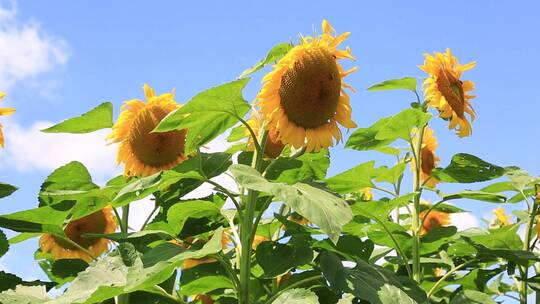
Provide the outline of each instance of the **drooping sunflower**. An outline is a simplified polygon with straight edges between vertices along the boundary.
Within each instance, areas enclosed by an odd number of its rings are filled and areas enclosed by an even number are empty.
[[[117,223],[113,213],[112,207],[108,206],[101,210],[76,220],[70,221],[64,230],[65,235],[73,242],[77,244],[91,253],[93,257],[97,257],[108,249],[109,240],[105,238],[87,238],[82,235],[86,233],[98,233],[105,234],[114,233],[117,227]],[[93,259],[89,255],[80,249],[66,241],[51,234],[46,233],[41,236],[39,241],[40,247],[43,252],[51,252],[54,259],[81,259],[89,262]]]
[[[121,113],[110,134],[107,138],[113,143],[119,143],[117,162],[124,164],[124,176],[147,176],[163,170],[171,169],[187,159],[184,150],[185,146],[186,130],[177,130],[161,133],[152,133],[153,130],[166,115],[180,107],[174,100],[174,91],[157,96],[152,88],[145,84],[143,88],[147,103],[137,99],[127,101],[123,104]]]
[[[506,226],[511,225],[511,221],[509,216],[505,213],[505,210],[501,207],[494,209],[494,211],[493,212],[496,218],[495,219],[495,223],[493,223],[497,226]]]
[[[433,169],[439,164],[440,158],[436,156],[435,151],[438,147],[438,143],[436,139],[433,134],[433,129],[426,127],[423,134],[421,150],[420,155],[420,179],[423,184],[429,187],[433,187],[440,181],[432,175]],[[415,146],[418,140],[416,134],[412,141]],[[413,161],[411,167],[414,172],[416,165]],[[416,129],[415,133],[419,133]]]
[[[450,225],[450,215],[447,213],[435,210],[431,210],[428,214],[427,210],[421,212],[419,216],[422,221],[422,225],[421,234],[426,234],[434,229]]]
[[[456,57],[452,55],[450,49],[447,49],[445,53],[436,52],[433,56],[429,54],[425,54],[425,58],[424,65],[418,67],[429,75],[423,85],[425,97],[429,106],[436,108],[439,112],[441,118],[450,121],[449,126],[450,129],[456,129],[457,133],[460,137],[468,136],[472,133],[470,121],[475,119],[475,113],[469,101],[476,96],[469,95],[470,91],[474,90],[474,82],[467,80],[461,80],[462,72],[472,68],[476,65],[476,61],[461,66]],[[466,112],[469,116],[469,120],[466,116]]]
[[[341,140],[341,133],[337,123],[347,128],[353,128],[357,126],[351,119],[351,108],[348,95],[344,88],[353,89],[347,84],[342,82],[343,78],[356,70],[355,68],[345,71],[338,61],[345,58],[354,59],[349,48],[342,50],[336,48],[349,36],[348,32],[337,36],[335,29],[324,19],[322,25],[323,34],[313,37],[303,37],[298,45],[294,47],[275,65],[273,70],[263,78],[263,87],[257,96],[258,104],[269,123],[269,127],[277,131],[279,140],[296,148],[306,147],[307,152],[316,152],[323,148],[328,147]]]
[[[10,115],[14,113],[15,111],[15,109],[11,108],[0,108],[0,116]],[[0,147],[4,147],[4,137],[1,123],[0,125]],[[2,92],[0,92],[0,101],[4,98],[6,94]]]
[[[264,155],[267,158],[276,158],[280,155],[283,150],[285,146],[279,139],[279,133],[274,126],[268,129],[268,135],[267,140],[265,144]],[[247,122],[257,137],[264,122],[264,118],[256,111]],[[254,149],[253,138],[252,140],[251,135],[246,127],[246,133],[245,135],[249,136],[248,145],[248,149]]]

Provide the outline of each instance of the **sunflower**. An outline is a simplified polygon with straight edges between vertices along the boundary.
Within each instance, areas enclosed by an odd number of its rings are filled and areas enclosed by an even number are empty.
[[[360,197],[362,201],[369,201],[373,200],[373,192],[371,187],[365,187],[360,190]]]
[[[107,138],[113,143],[119,143],[117,158],[118,163],[124,163],[124,176],[147,176],[163,170],[170,169],[187,159],[184,149],[186,134],[186,130],[177,130],[161,133],[151,133],[154,129],[165,116],[181,106],[174,101],[174,92],[164,94],[157,96],[152,88],[145,84],[143,88],[147,102],[136,99],[126,101],[122,107],[122,111],[110,134]]]
[[[191,303],[211,304],[215,303],[214,302],[212,298],[210,296],[206,295],[199,294],[193,296],[193,300]]]
[[[275,127],[269,129],[268,134],[267,140],[265,144],[264,155],[267,158],[276,158],[280,155],[283,150],[285,146],[278,138],[279,134]],[[257,112],[255,112],[247,122],[256,136],[258,136],[261,127],[264,123],[264,117]],[[248,144],[248,148],[252,150],[254,145],[251,136],[250,132],[246,129],[245,135],[249,136]]]
[[[469,101],[476,96],[467,94],[474,89],[474,83],[468,80],[464,81],[461,80],[462,72],[472,68],[476,65],[476,61],[463,65],[459,64],[457,58],[452,55],[450,49],[447,49],[445,54],[437,52],[433,56],[429,54],[425,54],[425,58],[424,65],[418,67],[429,75],[423,85],[425,95],[428,105],[435,108],[439,111],[441,119],[450,120],[449,129],[455,129],[460,137],[470,136],[471,132],[471,125],[465,114],[466,112],[473,121],[475,117],[475,113]]]
[[[13,114],[15,111],[15,109],[11,108],[0,108],[0,116],[9,115]],[[4,138],[2,129],[2,125],[0,123],[0,147],[4,147]],[[0,92],[0,101],[4,98],[6,94],[2,92]]]
[[[445,272],[442,268],[438,267],[437,267],[433,269],[434,273],[434,276],[437,278],[439,278],[443,276]]]
[[[511,225],[511,221],[509,216],[505,213],[505,210],[501,207],[494,209],[493,213],[494,213],[496,218],[494,224],[498,226],[506,226]]]
[[[438,143],[436,139],[433,134],[433,130],[429,127],[425,127],[424,133],[422,141],[422,145],[420,153],[420,179],[423,184],[427,186],[432,188],[438,183],[438,179],[435,178],[432,174],[433,169],[437,166],[440,160],[435,154],[435,150],[438,148]],[[414,171],[416,167],[415,163],[412,161],[411,169]],[[416,145],[417,137],[413,138],[413,145]],[[416,129],[415,133],[419,133]]]
[[[84,248],[91,253],[93,257],[97,257],[108,249],[109,240],[105,238],[88,238],[82,235],[86,233],[92,233],[109,234],[115,232],[117,227],[117,223],[110,205],[101,210],[76,220],[70,221],[64,230],[65,235],[73,242]],[[93,259],[89,255],[80,249],[64,240],[51,234],[46,233],[41,236],[39,241],[40,247],[43,252],[51,252],[54,259],[80,259],[89,262]]]
[[[422,221],[422,227],[421,234],[426,234],[434,229],[450,225],[450,218],[449,214],[441,211],[431,210],[428,214],[427,210],[421,212],[419,216]]]
[[[258,104],[269,123],[270,129],[274,128],[278,134],[278,139],[284,144],[289,144],[295,148],[306,147],[307,152],[318,151],[322,148],[332,146],[341,139],[341,132],[338,127],[338,123],[347,128],[353,128],[357,126],[351,119],[351,108],[345,88],[352,89],[349,85],[342,82],[343,78],[356,70],[356,68],[345,71],[337,60],[347,58],[354,59],[349,48],[338,50],[337,48],[351,33],[345,33],[337,36],[335,31],[327,21],[323,20],[322,24],[323,34],[313,37],[303,37],[298,45],[294,47],[275,65],[273,70],[263,78],[263,87],[257,96]]]

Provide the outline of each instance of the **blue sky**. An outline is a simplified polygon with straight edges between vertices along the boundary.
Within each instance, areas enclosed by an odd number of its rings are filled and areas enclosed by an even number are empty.
[[[478,114],[473,126],[473,136],[461,140],[446,128],[446,122],[436,119],[433,124],[439,143],[438,153],[444,166],[454,153],[467,152],[499,165],[517,165],[536,175],[540,174],[538,155],[539,113],[538,81],[540,41],[538,37],[540,3],[533,1],[459,1],[446,2],[424,1],[294,1],[254,2],[106,1],[22,1],[18,2],[0,2],[0,74],[0,89],[8,93],[1,106],[17,107],[16,116],[3,120],[8,147],[0,153],[0,180],[21,187],[16,194],[0,201],[0,214],[31,208],[37,204],[36,196],[41,182],[53,168],[74,159],[88,162],[93,175],[102,183],[119,171],[114,166],[114,147],[103,147],[106,131],[82,136],[42,135],[37,131],[40,127],[81,113],[104,101],[113,101],[116,115],[122,101],[142,96],[142,84],[148,83],[161,93],[176,87],[177,102],[184,102],[201,90],[235,79],[243,70],[261,59],[272,46],[281,42],[296,41],[299,33],[308,35],[320,30],[321,19],[327,18],[338,32],[351,31],[352,35],[346,42],[353,50],[359,70],[347,80],[359,91],[352,95],[353,117],[360,126],[368,126],[380,117],[394,114],[414,100],[414,96],[406,92],[368,92],[364,89],[383,80],[405,76],[422,77],[423,73],[415,66],[423,62],[423,52],[443,51],[449,46],[462,63],[477,61],[477,67],[463,75],[477,84],[473,106]],[[0,262],[0,266],[29,278],[43,277],[32,259],[36,241],[29,241],[15,246]],[[367,152],[345,151],[332,149],[333,159],[330,175],[373,158],[380,164],[391,163],[392,159]],[[460,206],[472,211],[480,219],[495,206],[476,202],[458,202]],[[246,99],[251,100],[257,92],[261,75],[256,75],[245,92]]]

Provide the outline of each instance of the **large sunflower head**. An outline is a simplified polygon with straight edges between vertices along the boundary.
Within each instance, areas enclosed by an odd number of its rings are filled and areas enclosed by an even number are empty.
[[[421,234],[426,234],[434,229],[450,225],[450,215],[447,213],[435,210],[427,211],[427,210],[421,212],[419,216],[422,220],[422,227]]]
[[[147,102],[136,99],[126,101],[122,107],[121,113],[110,134],[107,138],[114,142],[119,143],[117,162],[124,164],[124,176],[147,176],[163,170],[171,169],[187,158],[184,151],[186,134],[186,130],[177,130],[161,133],[151,133],[154,129],[165,116],[181,106],[174,101],[174,92],[164,94],[157,96],[152,88],[145,84],[144,90]]]
[[[97,257],[108,249],[109,240],[105,238],[88,238],[82,235],[86,233],[90,233],[109,234],[115,232],[117,227],[117,223],[112,211],[112,207],[108,207],[79,219],[70,221],[64,229],[64,233],[70,240],[91,253],[93,257]],[[90,256],[79,248],[62,239],[51,234],[46,233],[42,235],[39,241],[40,247],[43,252],[50,252],[55,260],[60,259],[81,259],[88,262],[92,260]]]
[[[298,45],[294,47],[275,65],[273,70],[264,77],[263,86],[257,97],[258,103],[270,126],[277,131],[279,140],[285,144],[289,144],[296,148],[305,146],[307,152],[318,151],[322,148],[332,146],[341,139],[341,133],[338,127],[338,123],[347,128],[353,128],[357,126],[351,119],[351,108],[345,88],[352,89],[349,85],[342,82],[343,78],[356,70],[356,68],[345,71],[338,61],[345,58],[354,59],[349,48],[340,51],[338,47],[351,33],[345,33],[338,36],[335,30],[325,19],[322,23],[323,34],[313,37],[303,37]]]
[[[0,108],[0,116],[9,115],[13,114],[15,111],[15,109],[11,108]],[[2,129],[2,125],[0,123],[0,147],[4,147],[4,138]],[[0,92],[0,101],[4,98],[6,94],[2,92]]]
[[[435,151],[438,147],[438,143],[436,139],[433,134],[433,130],[429,127],[425,127],[422,139],[422,143],[420,155],[420,164],[421,169],[420,172],[420,176],[421,182],[425,185],[429,187],[433,187],[439,182],[432,174],[433,169],[439,164],[440,158],[436,156]],[[413,144],[416,145],[418,138],[417,133],[413,139]],[[413,161],[411,167],[414,171],[416,167]],[[413,132],[419,133],[417,129]]]
[[[268,158],[276,158],[280,155],[283,150],[285,146],[278,138],[280,133],[273,127],[268,129],[268,135],[266,143],[265,142],[264,156]],[[256,111],[247,122],[255,134],[258,135],[260,130],[264,123],[264,118]],[[253,149],[254,144],[251,135],[247,129],[245,135],[249,136],[248,145],[248,149]]]
[[[460,64],[455,56],[452,55],[450,49],[447,49],[445,54],[437,52],[433,55],[425,54],[425,58],[424,65],[418,67],[429,75],[423,85],[425,97],[429,105],[437,109],[440,113],[440,117],[450,121],[449,128],[456,129],[460,137],[468,136],[472,133],[470,121],[475,119],[475,113],[469,101],[476,96],[469,95],[470,91],[474,90],[474,82],[467,80],[461,80],[462,72],[470,69],[474,67],[477,62],[473,62],[463,65]],[[466,116],[466,112],[469,116],[469,119]]]

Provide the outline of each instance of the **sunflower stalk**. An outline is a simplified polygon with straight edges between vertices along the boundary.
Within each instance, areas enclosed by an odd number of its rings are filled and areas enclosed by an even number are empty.
[[[122,213],[121,217],[120,228],[122,233],[127,233],[128,231],[129,208],[129,205],[124,205],[126,206],[122,206]],[[123,294],[118,296],[118,299],[117,304],[128,304],[130,303],[129,294]]]
[[[412,138],[410,142],[412,147],[415,164],[414,176],[413,177],[413,192],[416,194],[413,200],[413,204],[411,212],[412,220],[412,234],[413,239],[412,256],[413,267],[412,272],[413,278],[416,282],[421,283],[422,277],[422,271],[420,261],[420,233],[421,223],[419,214],[420,208],[420,201],[422,189],[421,179],[420,175],[421,171],[421,152],[424,132],[427,126],[427,122],[419,128],[417,142],[413,144]],[[428,110],[424,104],[421,109],[425,112]]]
[[[238,302],[240,304],[250,304],[249,289],[249,284],[251,276],[251,263],[252,253],[253,231],[256,231],[257,227],[256,223],[254,223],[256,204],[259,192],[249,189],[244,206],[244,210],[243,219],[241,225],[240,234],[242,249],[240,259],[240,286]],[[268,136],[268,132],[261,128],[261,132],[262,132],[260,144],[257,144],[254,153],[252,163],[252,167],[259,172],[262,172],[262,160],[266,141]],[[253,138],[254,142],[256,143],[257,139]],[[261,210],[262,213],[265,210]]]

